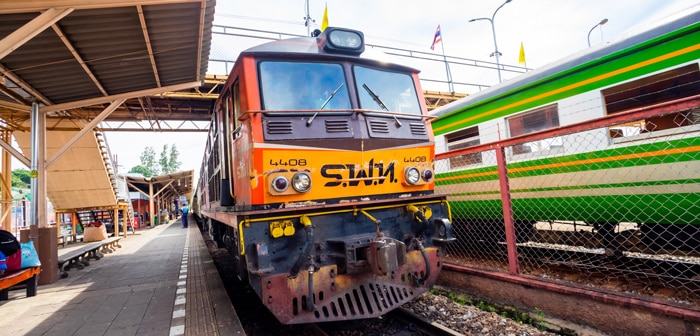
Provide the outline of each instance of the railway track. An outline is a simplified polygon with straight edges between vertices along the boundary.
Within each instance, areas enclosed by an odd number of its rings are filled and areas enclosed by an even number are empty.
[[[433,321],[431,321],[407,309],[400,308],[394,310],[387,315],[415,327],[410,329],[420,330],[423,335],[434,336],[458,336],[465,335]]]
[[[383,317],[382,323],[374,323],[373,329],[361,328],[369,335],[374,335],[379,334],[389,336],[393,335],[410,336],[464,336],[464,334],[446,327],[438,322],[432,321],[405,308],[399,308],[392,311]],[[309,324],[305,326],[313,336],[328,336],[337,334],[337,328],[332,327],[322,324]],[[394,325],[392,329],[395,333],[387,333],[387,326]],[[357,328],[352,326],[350,329]]]

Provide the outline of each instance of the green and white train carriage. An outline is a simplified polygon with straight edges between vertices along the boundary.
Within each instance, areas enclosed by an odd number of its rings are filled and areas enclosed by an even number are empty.
[[[686,246],[700,250],[700,105],[700,6],[696,7],[646,30],[579,53],[432,111],[437,154],[598,118],[635,109],[663,108],[672,113],[622,124],[516,145],[506,149],[514,218],[520,223],[533,223],[539,221],[571,221],[600,224],[636,223],[644,230],[668,233]],[[503,222],[501,199],[494,150],[445,159],[436,163],[436,191],[448,194],[455,222]]]

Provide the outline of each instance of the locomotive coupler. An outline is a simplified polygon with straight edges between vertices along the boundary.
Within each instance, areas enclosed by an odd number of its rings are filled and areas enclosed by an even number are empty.
[[[369,247],[367,250],[367,260],[373,273],[382,276],[395,271],[406,262],[406,247],[404,243],[398,240],[387,237],[380,233],[369,243]]]

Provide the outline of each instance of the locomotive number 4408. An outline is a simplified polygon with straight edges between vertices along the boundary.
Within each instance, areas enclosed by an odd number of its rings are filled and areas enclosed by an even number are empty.
[[[286,160],[282,159],[276,160],[270,159],[269,164],[272,166],[304,166],[308,165],[306,159],[290,159]]]

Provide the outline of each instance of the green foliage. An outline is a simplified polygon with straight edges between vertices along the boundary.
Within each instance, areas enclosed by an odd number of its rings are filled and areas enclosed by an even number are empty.
[[[129,173],[137,173],[141,174],[145,177],[149,177],[153,176],[153,174],[150,170],[145,167],[141,165],[137,165],[137,166],[132,167]]]
[[[172,172],[180,171],[179,170],[181,166],[181,162],[178,161],[179,156],[179,152],[175,144],[174,143],[171,147],[168,161],[168,165]]]
[[[156,156],[155,150],[150,146],[144,147],[144,149],[140,157],[141,165],[151,174],[147,176],[159,175],[159,170],[158,165],[155,158]]]
[[[30,172],[29,170],[20,168],[21,169],[16,169],[12,171],[12,187],[21,188],[28,188],[31,182]]]
[[[503,317],[512,319],[517,322],[531,325],[541,330],[555,333],[561,335],[576,335],[575,331],[564,328],[553,329],[547,324],[544,312],[540,309],[536,307],[532,313],[519,310],[513,307],[496,305],[480,300],[477,302],[475,298],[466,293],[462,293],[458,291],[440,290],[433,288],[430,292],[434,295],[440,295],[449,297],[454,302],[464,305],[472,305],[481,310],[489,312],[494,312]]]
[[[168,164],[168,145],[166,144],[164,145],[163,146],[162,150],[160,153],[160,157],[159,162],[161,169],[162,174],[166,174],[171,173],[170,168]]]
[[[547,328],[547,324],[545,321],[545,316],[543,311],[536,307],[535,308],[534,313],[535,317],[533,318],[535,323],[532,324],[539,328],[537,329],[546,330]]]
[[[132,167],[129,173],[139,173],[147,177],[171,173],[178,171],[182,163],[178,161],[179,156],[179,152],[174,144],[169,148],[168,144],[164,144],[158,160],[156,162],[156,153],[152,146],[145,147],[140,157],[141,163],[139,166]]]

